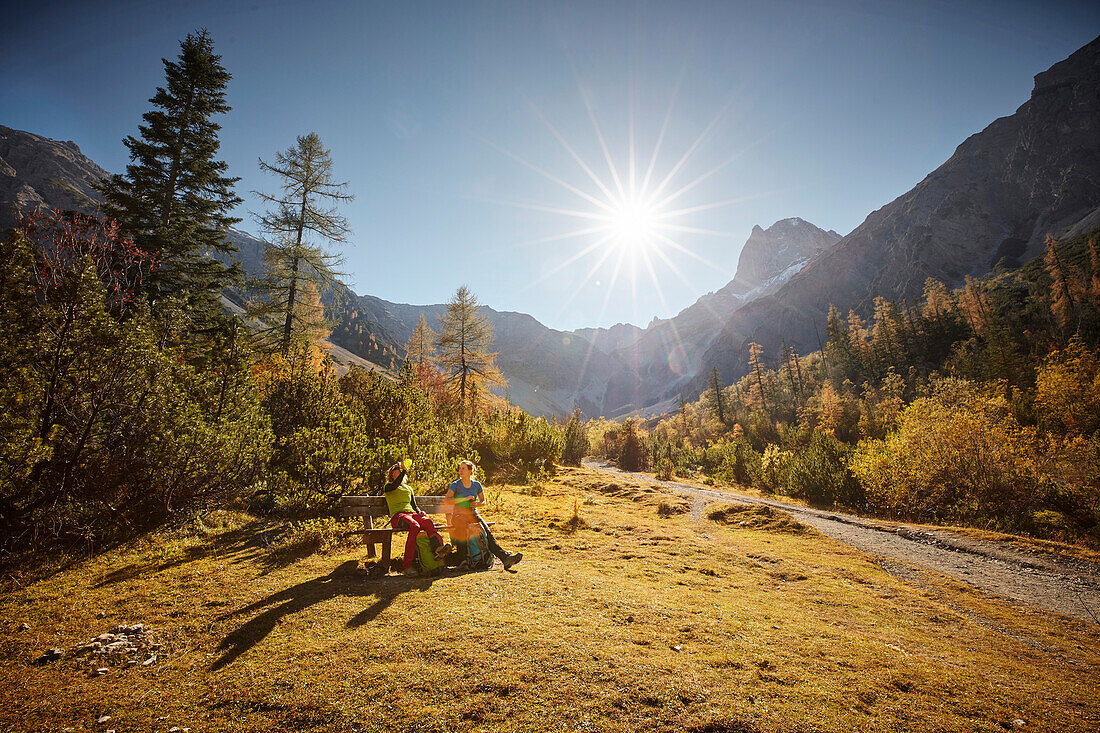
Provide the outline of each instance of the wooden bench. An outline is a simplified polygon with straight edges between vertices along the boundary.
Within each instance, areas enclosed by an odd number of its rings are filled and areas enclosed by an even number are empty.
[[[340,504],[340,512],[342,517],[361,517],[363,521],[363,529],[350,532],[348,534],[362,534],[364,543],[368,544],[367,551],[368,557],[376,557],[375,544],[381,544],[381,557],[379,561],[382,568],[389,570],[391,556],[392,538],[393,532],[408,532],[404,529],[396,530],[389,526],[390,515],[384,496],[342,496]],[[415,502],[419,509],[430,515],[443,514],[444,496],[414,496]],[[448,525],[436,522],[436,526],[439,531],[448,531],[452,528]],[[375,519],[381,519],[380,526],[376,526]]]

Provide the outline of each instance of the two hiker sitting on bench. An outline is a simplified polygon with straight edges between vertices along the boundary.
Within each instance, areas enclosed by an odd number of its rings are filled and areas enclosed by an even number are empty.
[[[493,536],[488,526],[475,509],[485,504],[484,489],[480,482],[473,479],[475,467],[471,461],[464,460],[459,463],[458,469],[460,478],[450,484],[445,495],[444,512],[450,515],[451,535],[456,541],[460,552],[466,551],[470,525],[478,526],[486,538],[489,551],[501,560],[505,570],[510,570],[512,566],[522,560],[522,553],[509,553],[502,549]],[[461,560],[464,564],[468,558],[462,557]]]
[[[387,473],[384,494],[391,517],[390,524],[395,529],[407,529],[408,533],[404,552],[402,572],[411,575],[418,574],[412,562],[417,549],[416,539],[421,530],[428,535],[431,547],[437,559],[441,559],[455,550],[452,546],[444,543],[432,520],[416,506],[412,488],[407,485],[407,475],[412,466],[412,461],[407,459],[403,462],[393,465]]]

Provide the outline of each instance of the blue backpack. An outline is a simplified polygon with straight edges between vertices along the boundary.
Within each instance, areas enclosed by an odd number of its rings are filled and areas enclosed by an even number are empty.
[[[495,559],[489,549],[487,537],[478,523],[472,523],[468,525],[468,540],[452,540],[457,550],[456,557],[465,557],[470,570],[487,570],[493,566]]]

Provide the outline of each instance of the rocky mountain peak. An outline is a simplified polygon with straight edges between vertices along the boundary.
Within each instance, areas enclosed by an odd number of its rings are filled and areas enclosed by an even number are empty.
[[[83,154],[75,143],[70,141],[61,142],[31,133],[0,126],[0,236],[16,224],[16,217],[12,210],[27,211],[42,206],[67,210],[92,211],[101,197],[91,186],[109,174]]]
[[[842,237],[834,231],[822,229],[798,217],[793,217],[777,221],[766,230],[755,224],[740,254],[733,290],[738,294],[748,292],[785,271],[796,263],[808,261],[821,252],[833,246]]]

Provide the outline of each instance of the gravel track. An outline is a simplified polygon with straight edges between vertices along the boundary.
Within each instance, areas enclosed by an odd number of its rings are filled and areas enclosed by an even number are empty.
[[[701,518],[705,506],[713,501],[766,505],[783,511],[826,535],[880,558],[899,561],[936,571],[986,592],[1100,625],[1100,564],[1045,552],[1030,551],[976,539],[945,530],[895,523],[879,522],[847,514],[804,507],[773,500],[709,489],[672,481],[660,481],[643,474],[625,472],[602,460],[584,459],[584,466],[605,473],[626,476],[693,499],[693,516]],[[912,582],[915,575],[890,563],[883,563],[889,572]]]

